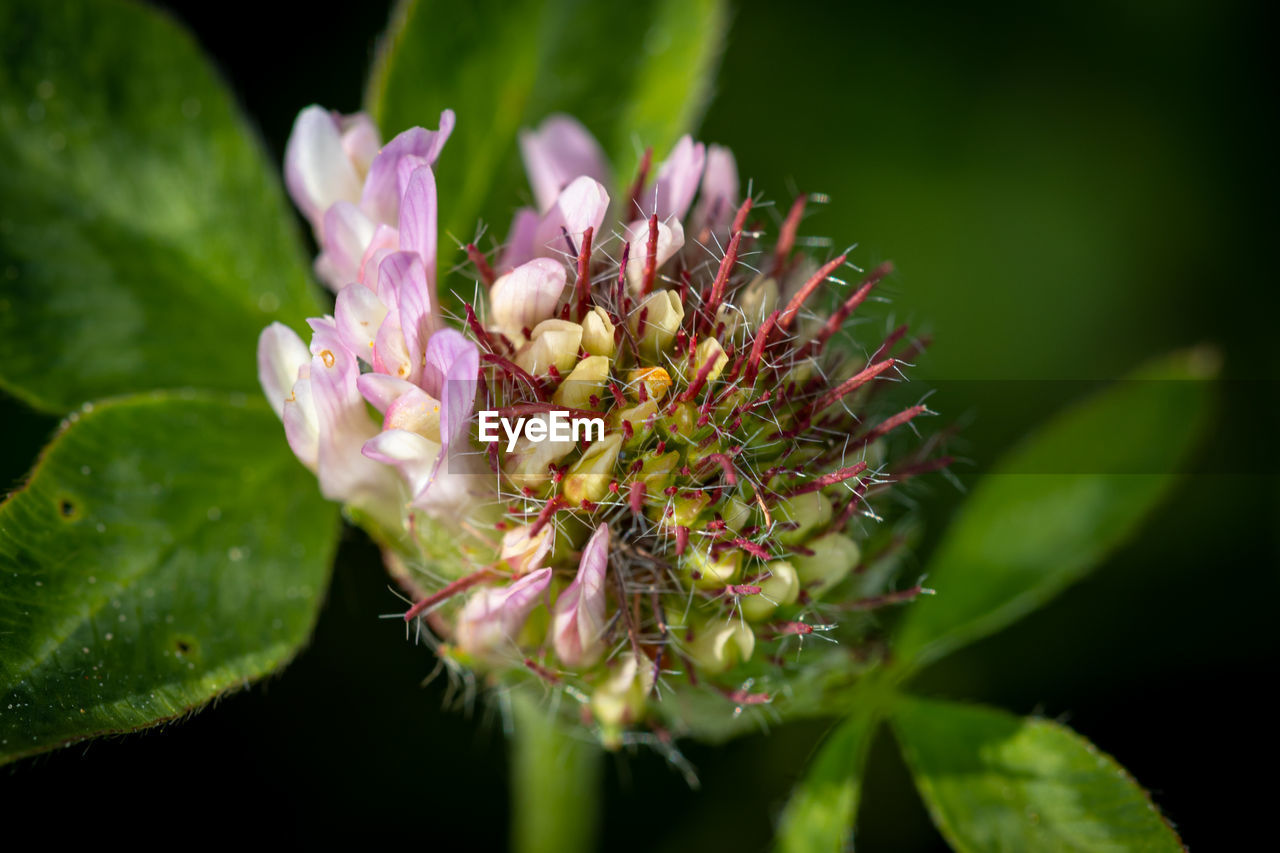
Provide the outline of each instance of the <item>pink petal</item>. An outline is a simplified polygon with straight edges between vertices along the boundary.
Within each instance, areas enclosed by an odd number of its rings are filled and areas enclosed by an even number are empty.
[[[259,337],[257,357],[259,379],[265,395],[278,416],[282,415],[285,400],[292,392],[293,385],[297,381],[300,368],[308,363],[311,357],[306,345],[295,331],[276,321],[264,329]]]
[[[398,177],[400,162],[409,156],[424,165],[434,164],[454,128],[455,116],[451,110],[446,110],[440,115],[439,131],[430,131],[420,127],[411,128],[399,134],[387,144],[372,162],[361,196],[360,206],[378,223],[394,225],[398,222],[402,191]]]
[[[405,185],[399,219],[400,249],[416,252],[421,256],[429,280],[434,283],[437,251],[437,226],[436,183],[429,165],[420,165],[412,170]]]
[[[358,280],[371,289],[375,289],[377,278],[377,272],[383,260],[391,253],[399,249],[399,231],[394,227],[383,224],[378,224],[361,261]]]
[[[552,208],[541,218],[534,236],[533,245],[535,255],[541,257],[562,257],[571,252],[565,237],[566,232],[572,242],[575,255],[577,245],[586,229],[591,226],[598,233],[608,207],[610,197],[602,184],[592,178],[584,176],[572,181],[560,194]]]
[[[520,208],[516,213],[509,231],[507,241],[499,267],[502,270],[510,270],[532,259],[535,255],[534,242],[540,219],[536,211],[531,208]]]
[[[656,213],[661,220],[684,218],[691,204],[701,179],[705,160],[705,145],[695,142],[686,134],[678,142],[670,155],[660,168],[645,210],[646,214]]]
[[[284,400],[281,415],[288,443],[295,454],[311,471],[316,471],[318,465],[319,445],[319,427],[311,387],[309,362],[301,368],[301,375],[292,387],[289,397]]]
[[[715,231],[726,229],[735,213],[739,202],[739,179],[735,158],[728,148],[717,145],[710,145],[707,152],[705,169],[699,194],[699,200],[695,213],[695,220],[699,225],[699,230],[705,228]]]
[[[553,316],[567,283],[567,274],[563,263],[549,258],[538,258],[524,264],[497,279],[490,290],[491,321],[504,332],[519,335],[524,328],[531,329],[540,322]]]
[[[522,131],[518,137],[523,160],[539,210],[545,211],[554,205],[562,190],[576,178],[583,176],[590,177],[605,185],[610,183],[609,169],[603,151],[597,141],[582,124],[570,116],[561,114],[548,117],[536,131]]]
[[[604,646],[602,641],[605,625],[605,581],[608,562],[610,534],[608,525],[601,523],[583,551],[576,579],[561,593],[556,602],[552,628],[553,642],[557,655],[564,664],[573,667],[592,665],[603,654]]]
[[[440,452],[440,446],[416,433],[405,430],[396,429],[383,431],[364,442],[359,452],[367,459],[394,467],[407,483],[412,494],[425,490],[430,483]]]

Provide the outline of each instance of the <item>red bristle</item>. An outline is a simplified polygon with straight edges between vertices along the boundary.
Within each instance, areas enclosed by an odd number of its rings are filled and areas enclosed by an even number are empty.
[[[780,315],[776,309],[766,319],[758,331],[754,339],[744,378],[746,382],[750,383],[754,381],[758,373],[764,350],[771,332]]]
[[[847,256],[841,255],[822,266],[813,276],[811,276],[793,297],[779,318],[778,325],[784,331],[788,330],[798,314],[800,308],[807,299],[834,271],[845,262]]]
[[[782,226],[776,248],[771,275],[775,279],[780,277],[792,250],[794,246],[800,221],[804,211],[807,199],[805,195],[801,195],[794,202]]]
[[[773,557],[770,552],[758,544],[741,537],[733,539],[731,544],[746,552],[763,560],[771,560]]]
[[[487,261],[484,255],[473,242],[466,245],[466,254],[476,268],[479,275],[486,287],[491,287],[496,280],[496,276],[494,271]]]
[[[828,319],[816,336],[802,348],[797,357],[807,356],[811,350],[819,350],[843,325],[846,320],[865,300],[873,288],[885,277],[893,271],[893,263],[887,262],[880,265],[865,278],[859,287]]]
[[[883,373],[895,364],[895,360],[891,358],[871,365],[827,392],[814,404],[811,410],[811,416],[821,412],[840,399]]]
[[[710,295],[705,306],[708,328],[714,323],[716,312],[723,297],[727,286],[728,280],[736,263],[741,239],[741,231],[735,231],[717,271],[712,287]]]
[[[567,501],[559,496],[553,496],[543,508],[540,512],[538,517],[530,529],[528,534],[530,538],[536,536],[545,526],[552,517],[556,511],[567,506]]]
[[[658,238],[659,234],[658,219],[656,213],[649,217],[648,226],[648,239],[646,249],[646,257],[643,269],[643,275],[641,291],[641,296],[647,296],[652,290],[656,275]]]
[[[676,531],[676,556],[683,555],[687,547],[689,539],[689,528],[685,526],[677,526]]]
[[[583,234],[582,243],[578,257],[576,290],[577,296],[577,316],[580,322],[585,316],[590,299],[590,264],[594,227],[589,226]]]
[[[636,481],[631,484],[629,490],[629,504],[631,509],[634,514],[640,514],[642,511],[642,504],[645,493],[645,484],[641,481]]]
[[[816,477],[786,493],[785,497],[792,497],[817,491],[828,486],[839,483],[858,475],[866,470],[868,466],[866,462],[859,462],[854,465],[843,468],[838,471]]]
[[[629,194],[630,208],[626,213],[629,218],[631,210],[641,210],[641,197],[652,162],[653,151],[651,147],[645,149]]]
[[[496,575],[487,569],[481,569],[452,582],[437,592],[417,602],[406,612],[404,617],[406,622],[410,621],[425,610],[472,586],[497,577]]]
[[[730,229],[732,233],[739,233],[743,231],[745,227],[747,217],[753,205],[752,199],[747,198],[741,205],[736,213]]]

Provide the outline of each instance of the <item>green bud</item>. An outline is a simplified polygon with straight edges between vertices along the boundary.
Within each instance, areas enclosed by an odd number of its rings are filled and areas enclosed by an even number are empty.
[[[786,545],[800,544],[814,531],[823,527],[831,521],[833,514],[833,508],[831,502],[819,492],[808,492],[778,502],[772,511],[773,521],[778,524],[794,524],[798,526],[780,530],[777,537],[780,542]]]
[[[806,547],[813,551],[812,555],[796,555],[791,558],[802,584],[815,599],[828,589],[843,580],[860,560],[860,547],[852,540],[840,533],[831,532],[806,543]]]
[[[755,638],[753,631],[736,616],[729,617],[716,617],[695,626],[686,651],[700,671],[708,675],[716,675],[726,671],[739,663],[750,659],[754,650]]]
[[[765,619],[772,615],[778,607],[794,603],[798,597],[800,586],[799,576],[793,565],[787,561],[775,561],[768,564],[766,568],[770,576],[757,584],[761,587],[761,593],[742,597],[740,603],[744,615],[748,620],[757,621]]]
[[[719,588],[737,582],[741,572],[743,553],[736,549],[725,549],[717,557],[712,557],[709,551],[700,547],[693,547],[688,552],[683,566],[688,571],[700,575],[693,581],[696,586],[707,589]]]

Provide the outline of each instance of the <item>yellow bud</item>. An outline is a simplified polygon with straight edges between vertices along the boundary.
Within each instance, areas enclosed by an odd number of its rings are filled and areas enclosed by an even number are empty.
[[[627,390],[630,395],[638,398],[640,384],[644,383],[647,397],[656,401],[661,401],[672,384],[671,377],[665,369],[660,367],[632,369],[628,374]]]
[[[529,373],[536,376],[546,373],[553,364],[561,374],[568,372],[577,361],[583,331],[581,326],[575,323],[556,319],[542,321],[532,331],[530,341],[522,347],[515,357],[516,364]]]
[[[557,441],[549,438],[541,441],[531,441],[522,433],[516,442],[514,450],[504,459],[503,468],[513,483],[521,487],[536,487],[549,482],[551,478],[550,465],[568,455],[576,446],[572,440]],[[549,413],[529,416],[533,419],[549,421]]]
[[[589,354],[596,356],[613,357],[615,346],[614,340],[615,327],[605,310],[595,305],[582,321],[582,346]]]
[[[786,561],[775,561],[768,564],[766,568],[771,575],[757,584],[761,589],[760,593],[741,597],[740,602],[744,616],[752,621],[759,621],[771,616],[778,607],[794,603],[798,597],[800,586],[798,574],[793,565]]]
[[[609,358],[602,356],[591,356],[581,360],[559,386],[553,395],[553,402],[559,405],[577,409],[591,409],[591,398],[594,394],[599,400],[609,377]]]
[[[674,340],[684,318],[684,309],[677,292],[662,290],[650,294],[640,306],[633,311],[630,320],[631,332],[639,339],[639,348],[642,358],[652,362],[658,362]]]
[[[688,379],[692,381],[704,369],[704,365],[709,361],[713,361],[713,366],[707,377],[707,382],[713,381],[719,377],[728,362],[728,357],[720,343],[715,338],[706,338],[696,346],[693,370],[693,375]]]
[[[725,508],[721,513],[727,527],[735,532],[739,532],[750,523],[751,515],[751,507],[735,498],[731,497],[727,499]]]
[[[718,322],[723,323],[726,335],[731,337],[741,331],[749,331],[753,334],[777,307],[779,299],[779,289],[776,280],[760,274],[738,293],[732,306],[727,305],[721,308],[718,314]]]
[[[607,494],[609,484],[614,478],[616,462],[622,445],[622,434],[614,432],[593,443],[571,467],[561,484],[563,496],[576,506],[584,500],[599,501]]]

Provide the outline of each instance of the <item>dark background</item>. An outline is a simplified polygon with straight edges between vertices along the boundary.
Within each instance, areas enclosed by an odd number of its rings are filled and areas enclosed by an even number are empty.
[[[1080,389],[1050,380],[1114,378],[1150,355],[1198,342],[1214,342],[1226,356],[1221,413],[1187,477],[1153,522],[1086,580],[1025,621],[946,660],[917,680],[918,690],[1061,718],[1121,761],[1145,785],[1194,849],[1233,849],[1269,817],[1273,735],[1278,545],[1275,290],[1275,22],[1261,5],[1214,2],[1093,2],[870,5],[790,2],[738,4],[715,100],[699,136],[733,145],[743,174],[781,200],[800,190],[829,192],[833,202],[806,227],[856,249],[859,263],[896,260],[892,313],[934,331],[936,344],[915,375],[943,387],[932,406],[962,420],[974,470]],[[505,758],[500,727],[482,705],[469,715],[442,709],[442,688],[418,686],[434,661],[380,614],[397,610],[372,547],[348,530],[315,640],[284,673],[165,729],[74,747],[0,771],[0,810],[55,836],[70,827],[158,839],[238,839],[275,829],[302,843],[346,830],[364,839],[401,836],[432,846],[502,847],[506,832]],[[611,759],[605,837],[609,849],[754,850],[766,847],[774,818],[824,726],[804,723],[714,749],[687,746],[703,785],[693,792],[652,753]],[[293,118],[309,102],[354,111],[387,3],[307,4],[288,14],[238,1],[170,4],[221,66],[278,161]],[[872,752],[857,840],[864,851],[942,848],[887,737]],[[54,424],[0,398],[8,452],[0,461],[0,487],[18,482]],[[933,542],[961,495],[940,482],[925,502]]]

